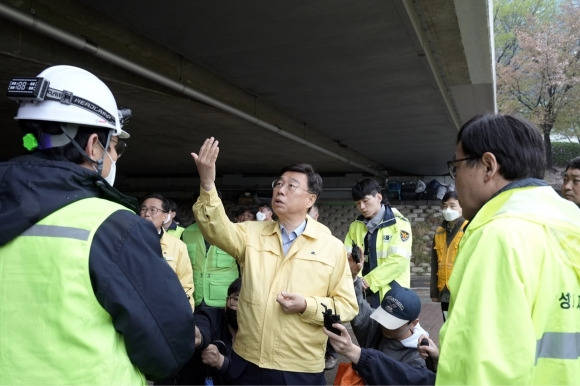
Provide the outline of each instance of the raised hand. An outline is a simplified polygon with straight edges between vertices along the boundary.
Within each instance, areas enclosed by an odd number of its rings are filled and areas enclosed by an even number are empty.
[[[219,152],[219,142],[213,137],[206,139],[200,149],[198,154],[192,152],[191,154],[196,164],[200,179],[201,187],[206,191],[212,190],[215,186],[216,170],[216,162]]]

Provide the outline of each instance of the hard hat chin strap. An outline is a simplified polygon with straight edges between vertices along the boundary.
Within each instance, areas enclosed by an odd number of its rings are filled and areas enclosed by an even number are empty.
[[[101,177],[105,178],[107,176],[103,176],[102,173],[103,166],[105,154],[106,155],[110,158],[111,158],[111,162],[113,162],[112,158],[110,156],[107,151],[110,141],[112,135],[112,131],[109,131],[107,138],[106,143],[103,147],[99,140],[99,143],[103,149],[103,154],[99,160],[95,161],[97,164],[97,172]]]
[[[64,125],[59,125],[63,133],[78,151],[80,152],[84,159],[91,163],[96,164],[96,170],[99,175],[102,176],[102,172],[105,153],[107,152],[106,150],[108,147],[112,133],[111,129],[107,136],[106,145],[105,145],[103,154],[99,160],[93,160],[86,152],[67,132],[67,130],[74,128],[75,136],[78,126],[68,127],[72,125],[66,124]]]

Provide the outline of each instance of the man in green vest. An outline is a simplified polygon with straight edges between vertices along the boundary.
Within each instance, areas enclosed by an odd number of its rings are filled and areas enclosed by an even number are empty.
[[[31,153],[0,164],[0,384],[93,384],[122,385],[145,384],[147,379],[158,380],[175,374],[194,354],[195,328],[191,308],[175,274],[161,257],[159,238],[153,226],[135,214],[137,200],[123,195],[113,187],[117,161],[125,148],[122,139],[130,137],[122,128],[130,114],[130,110],[119,110],[110,89],[90,72],[71,66],[54,66],[31,78],[18,78],[10,82],[8,96],[20,103],[16,119],[24,133],[24,145]]]
[[[204,238],[197,223],[193,223],[184,230],[182,234],[182,240],[186,244],[193,271],[195,290],[194,295],[196,308],[215,307],[222,309],[226,306],[227,291],[232,282],[239,277],[239,268],[236,260],[231,256],[216,246],[209,244]]]

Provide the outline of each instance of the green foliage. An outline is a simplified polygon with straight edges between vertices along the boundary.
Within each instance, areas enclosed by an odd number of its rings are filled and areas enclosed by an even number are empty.
[[[554,166],[563,167],[573,158],[580,156],[580,143],[558,142],[552,142],[552,157]]]
[[[497,0],[494,4],[494,28],[496,32],[496,54],[497,94],[498,108],[500,112],[524,116],[536,124],[546,139],[553,130],[570,136],[577,136],[579,124],[577,107],[580,102],[580,61],[578,36],[580,35],[580,6],[577,1],[543,0]],[[549,168],[556,164],[549,140],[546,144],[546,159]],[[531,8],[531,13],[525,10]]]
[[[523,27],[526,23],[528,18],[533,17],[537,18],[546,22],[555,11],[558,0],[495,0],[493,4],[494,8],[495,54],[497,63],[509,64],[514,56],[520,48],[517,37],[514,32],[517,29]]]

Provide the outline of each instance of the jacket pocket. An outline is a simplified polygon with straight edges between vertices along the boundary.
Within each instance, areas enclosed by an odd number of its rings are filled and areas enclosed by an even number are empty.
[[[212,264],[214,267],[219,268],[226,268],[231,267],[236,264],[236,262],[234,258],[225,252],[220,249],[216,247],[216,250]]]

